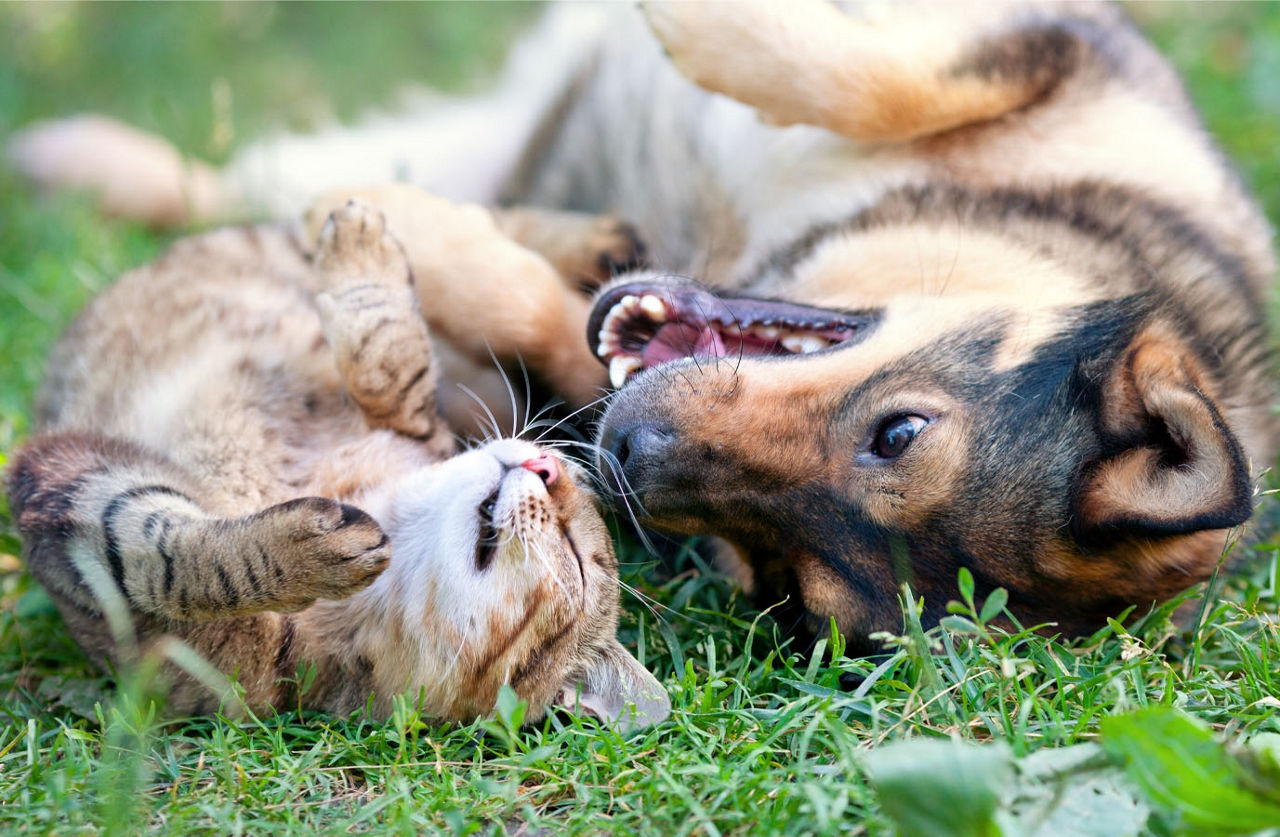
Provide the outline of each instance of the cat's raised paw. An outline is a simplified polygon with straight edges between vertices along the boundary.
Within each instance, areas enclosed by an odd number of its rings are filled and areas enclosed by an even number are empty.
[[[403,248],[387,229],[384,214],[360,199],[351,199],[330,213],[320,232],[315,254],[315,265],[331,289],[345,285],[369,283],[406,287],[412,282],[408,263]]]

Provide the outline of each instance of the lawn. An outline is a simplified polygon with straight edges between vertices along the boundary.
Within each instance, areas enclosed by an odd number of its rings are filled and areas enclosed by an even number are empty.
[[[1260,828],[1279,801],[1280,667],[1276,546],[1268,533],[1233,553],[1237,571],[1216,583],[1190,625],[1173,623],[1170,608],[1073,643],[990,630],[983,624],[1000,602],[963,602],[947,627],[923,633],[906,608],[902,637],[885,637],[885,655],[867,661],[844,658],[838,637],[806,657],[689,549],[661,569],[633,545],[623,545],[630,595],[620,635],[667,684],[675,710],[670,722],[627,738],[587,722],[558,720],[519,730],[519,707],[504,705],[493,718],[462,727],[431,724],[405,705],[387,722],[286,713],[242,721],[158,719],[145,695],[146,672],[123,673],[117,686],[95,674],[70,640],[49,600],[22,571],[8,515],[0,511],[0,832],[55,833],[460,832],[571,833],[625,830],[642,834],[883,833],[897,824],[912,833],[936,833],[938,811],[951,831],[989,821],[1011,834],[1198,832],[1215,823],[1240,832]],[[499,5],[134,5],[0,4],[0,136],[30,120],[87,109],[105,112],[172,138],[187,152],[217,161],[251,137],[281,125],[300,129],[394,103],[398,83],[410,78],[457,90],[474,89],[534,9]],[[118,273],[155,255],[166,240],[136,226],[100,219],[82,197],[37,198],[0,167],[0,461],[23,438],[46,351],[77,308]],[[1277,222],[1280,216],[1280,5],[1138,6],[1134,13],[1181,69],[1207,120]],[[1259,518],[1280,517],[1268,496]]]

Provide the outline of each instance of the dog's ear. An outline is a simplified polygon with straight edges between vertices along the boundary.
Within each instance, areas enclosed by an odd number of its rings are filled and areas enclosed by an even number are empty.
[[[1158,538],[1231,527],[1247,521],[1253,509],[1249,467],[1211,392],[1198,360],[1182,342],[1157,326],[1139,333],[1102,381],[1101,415],[1104,434],[1110,441],[1111,454],[1083,471],[1076,498],[1075,527],[1082,540],[1108,540],[1118,537]]]

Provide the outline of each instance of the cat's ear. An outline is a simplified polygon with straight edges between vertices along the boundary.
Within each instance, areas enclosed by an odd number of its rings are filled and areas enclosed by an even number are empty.
[[[626,731],[659,723],[670,715],[671,707],[668,695],[658,680],[615,640],[611,639],[600,650],[600,654],[583,673],[563,687],[555,703],[569,709],[593,716]]]

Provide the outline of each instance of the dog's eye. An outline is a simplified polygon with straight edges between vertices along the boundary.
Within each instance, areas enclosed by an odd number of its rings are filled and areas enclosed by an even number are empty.
[[[917,415],[902,415],[891,418],[881,425],[872,444],[872,451],[876,456],[886,459],[892,459],[901,456],[919,433],[929,423],[927,418]]]

